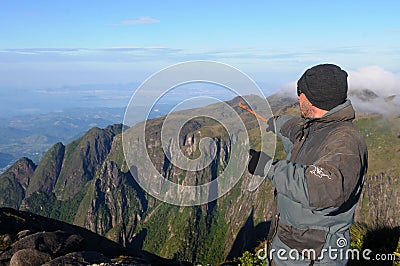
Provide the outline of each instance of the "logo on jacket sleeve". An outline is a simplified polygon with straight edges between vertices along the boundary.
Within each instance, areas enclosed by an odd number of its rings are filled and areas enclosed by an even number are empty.
[[[325,169],[321,167],[318,167],[314,165],[309,166],[313,168],[313,169],[310,170],[310,173],[320,178],[320,179],[325,178],[331,179],[331,177],[323,171],[325,170]]]

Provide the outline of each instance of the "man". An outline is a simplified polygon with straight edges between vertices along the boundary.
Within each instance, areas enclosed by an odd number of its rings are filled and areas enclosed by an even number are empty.
[[[248,167],[250,173],[268,177],[275,188],[275,208],[268,238],[268,263],[274,265],[345,265],[351,253],[347,252],[350,244],[349,228],[353,221],[355,208],[359,198],[367,169],[367,149],[364,141],[352,123],[356,113],[347,97],[347,73],[338,66],[331,64],[322,64],[308,69],[297,82],[297,94],[302,118],[283,116],[274,118],[267,130],[274,130],[282,140],[287,155],[286,160],[274,160],[269,170],[263,170],[271,158],[263,152],[250,151],[251,158]]]

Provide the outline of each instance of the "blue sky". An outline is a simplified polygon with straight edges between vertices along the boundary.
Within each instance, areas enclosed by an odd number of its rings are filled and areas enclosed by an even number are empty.
[[[0,94],[5,95],[7,90],[40,90],[87,84],[127,84],[141,82],[151,74],[172,64],[190,60],[212,60],[229,64],[243,71],[263,86],[277,87],[282,84],[294,81],[310,66],[324,62],[336,63],[349,71],[357,71],[365,67],[376,66],[396,76],[400,73],[400,40],[400,1],[224,1],[134,1],[130,0],[110,1],[97,0],[93,1],[70,0],[66,1],[42,0],[1,0],[0,5]]]

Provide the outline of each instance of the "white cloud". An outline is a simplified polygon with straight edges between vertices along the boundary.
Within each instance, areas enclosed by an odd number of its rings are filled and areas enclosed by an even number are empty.
[[[116,26],[130,25],[145,24],[152,24],[159,23],[160,21],[156,19],[149,16],[139,16],[134,19],[130,20],[127,20],[121,21],[115,24],[111,24],[111,25]]]
[[[386,33],[400,33],[400,29],[388,29],[390,30],[385,30]]]
[[[296,91],[297,85],[297,81],[291,81],[293,82],[286,83],[280,86],[276,89],[276,93],[277,92],[288,97],[296,98],[297,96]]]
[[[400,76],[386,70],[381,67],[377,66],[369,66],[353,71],[349,71],[349,76],[348,80],[349,84],[349,90],[353,90],[368,89],[374,91],[377,95],[381,97],[385,97],[393,95],[400,95]]]

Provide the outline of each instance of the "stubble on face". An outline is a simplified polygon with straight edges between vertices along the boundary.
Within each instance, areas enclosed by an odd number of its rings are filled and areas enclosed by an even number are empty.
[[[314,114],[312,107],[312,105],[304,95],[300,95],[299,99],[299,103],[300,107],[301,117],[306,118],[313,118],[313,114]]]

